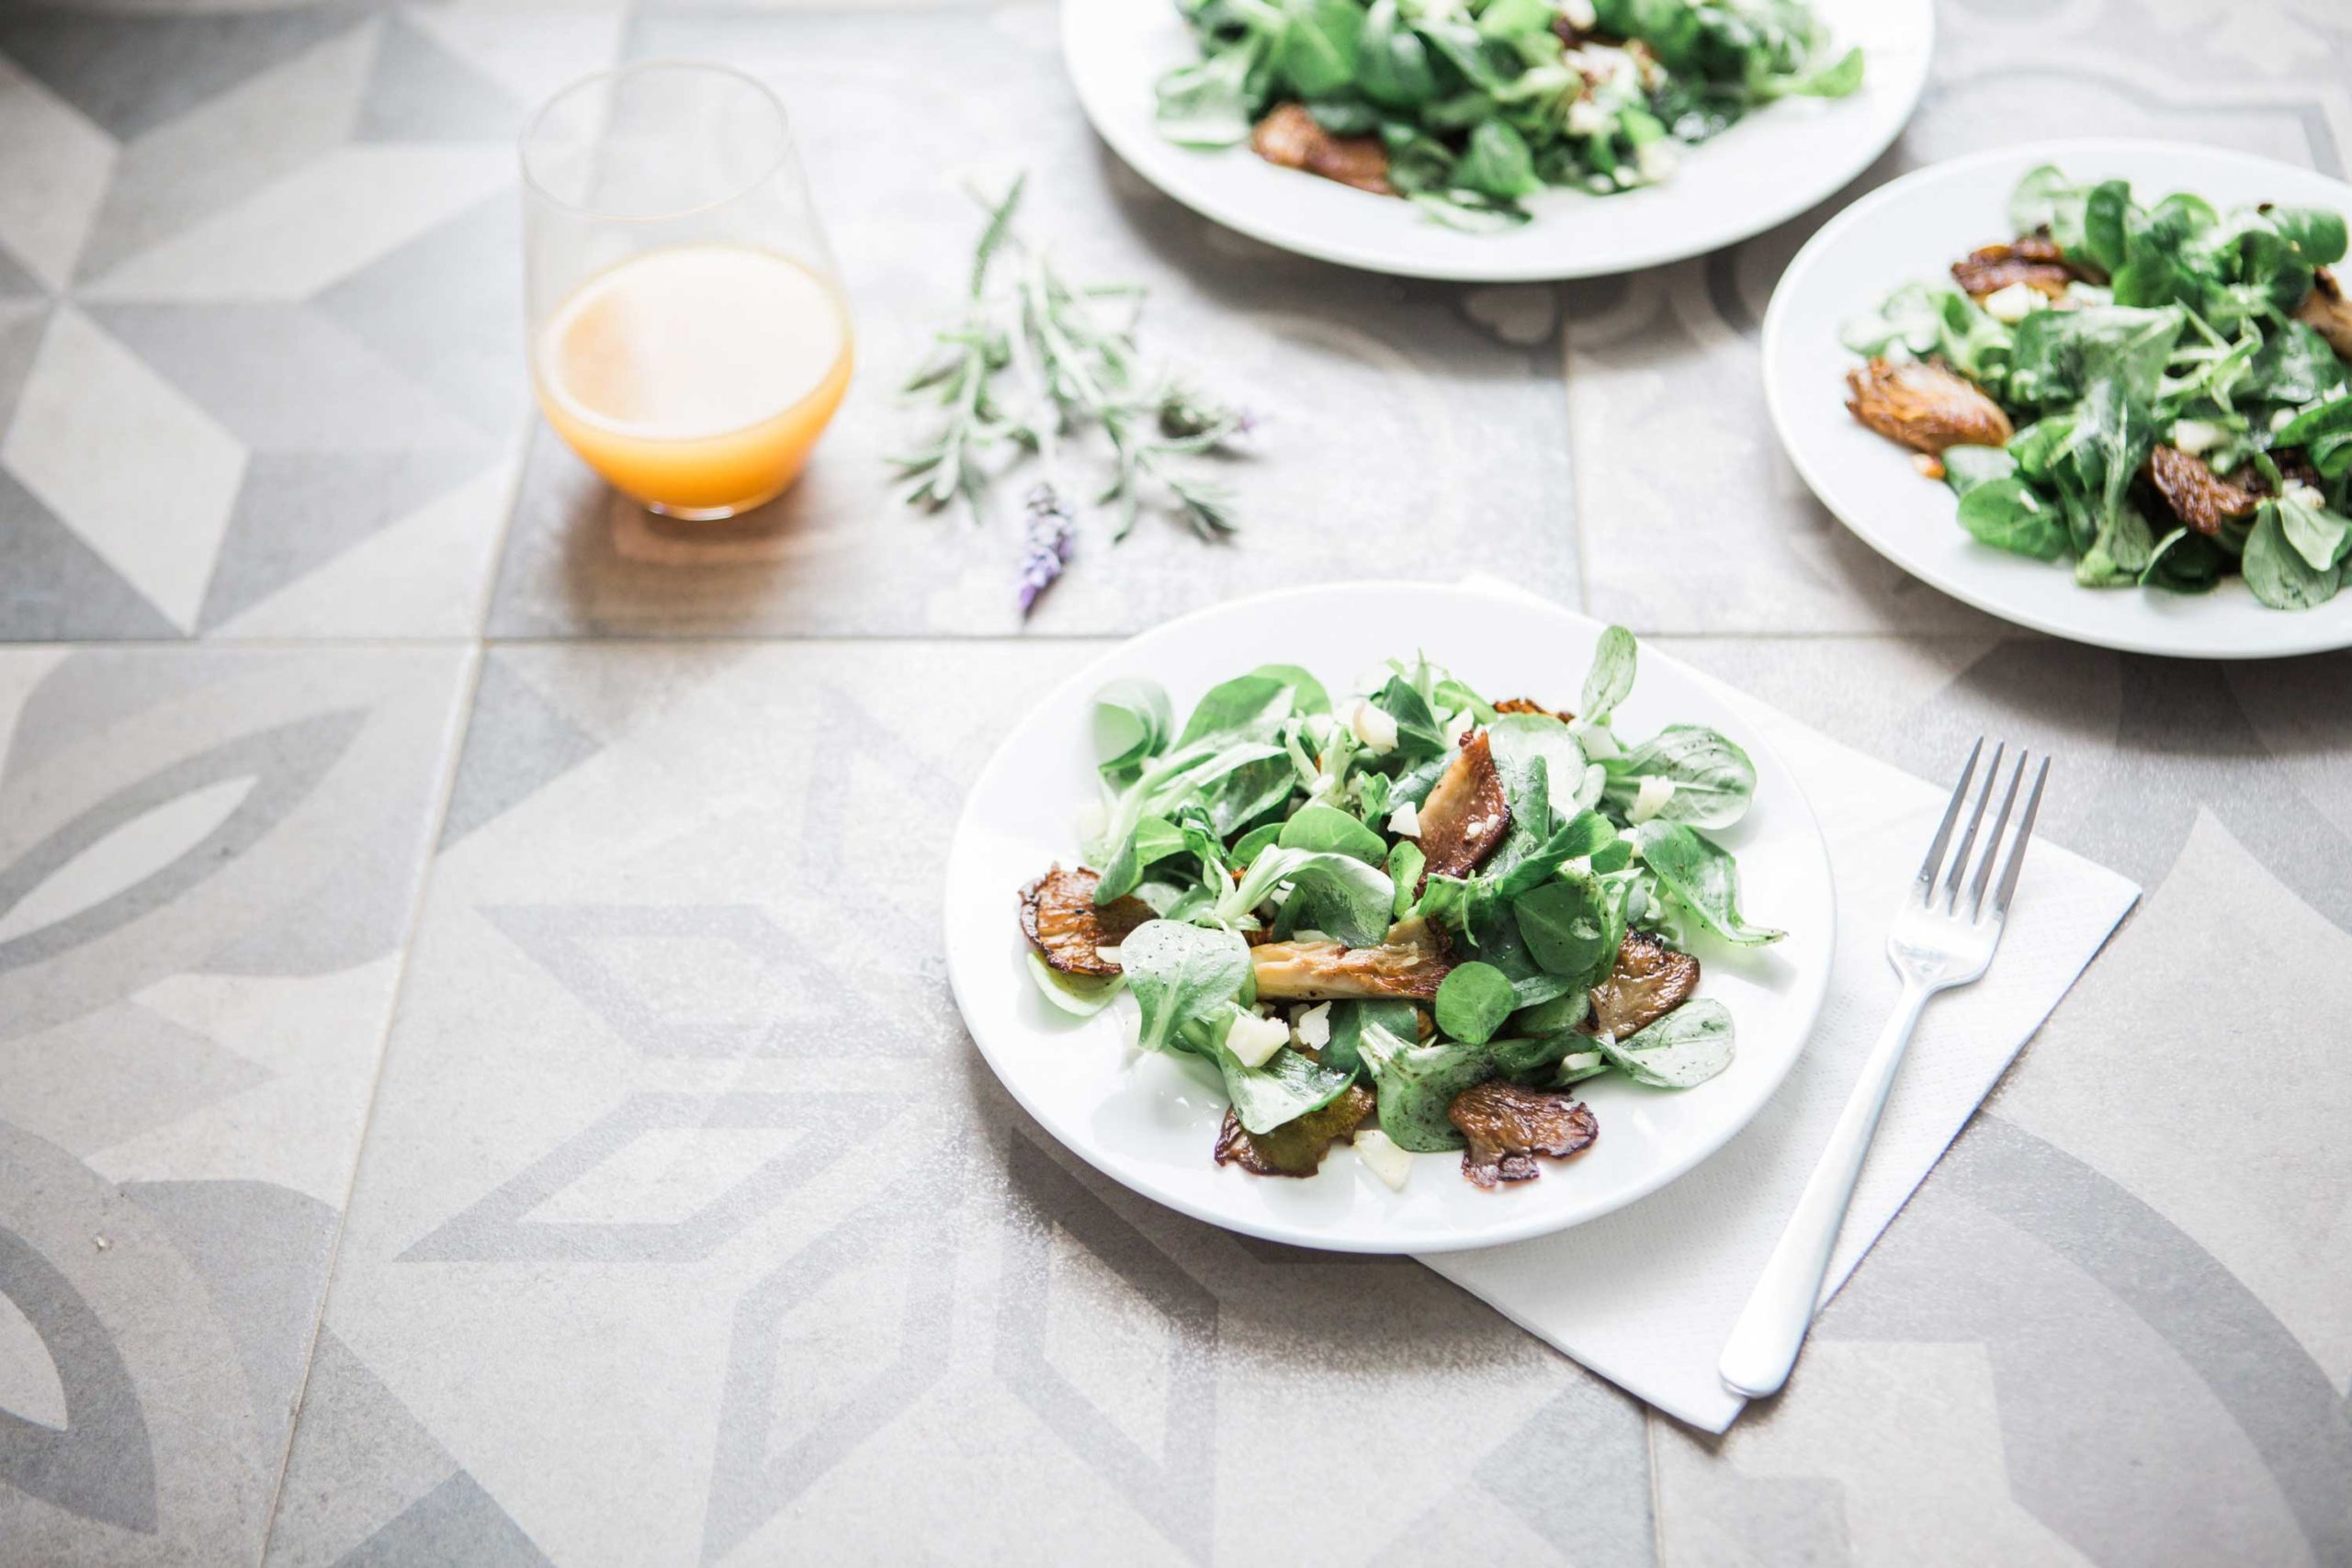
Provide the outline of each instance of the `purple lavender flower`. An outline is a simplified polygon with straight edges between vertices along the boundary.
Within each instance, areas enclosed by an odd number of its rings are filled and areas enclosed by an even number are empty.
[[[1018,597],[1021,614],[1025,620],[1041,593],[1061,575],[1071,554],[1075,540],[1074,517],[1051,483],[1039,483],[1025,496],[1023,557],[1018,581]]]

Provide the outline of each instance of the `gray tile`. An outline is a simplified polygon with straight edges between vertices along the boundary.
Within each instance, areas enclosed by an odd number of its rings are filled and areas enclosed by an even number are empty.
[[[868,642],[736,648],[650,643],[507,649],[541,700],[602,742],[586,757],[556,735],[545,781],[448,844],[435,861],[325,1320],[402,1416],[453,1455],[550,1559],[876,1561],[936,1551],[975,1561],[1367,1561],[1463,1508],[1565,1562],[1646,1561],[1646,1437],[1634,1408],[1423,1269],[1245,1247],[1071,1167],[978,1065],[946,997],[935,883],[967,780],[1069,646]],[[300,1514],[281,1522],[277,1556],[311,1562],[345,1551],[357,1521],[312,1518],[345,1484],[376,1489],[378,1524],[429,1473],[408,1437],[378,1466],[344,1438],[313,1464],[296,1439]],[[1302,1447],[1345,1453],[1346,1485],[1301,1491],[1291,1468],[1230,1459]],[[473,738],[524,761],[543,718],[476,710]],[[1557,1505],[1544,1486],[1563,1444],[1610,1501]],[[854,923],[808,918],[851,903]]]
[[[259,452],[249,457],[232,513],[209,582],[197,627],[200,633],[214,629],[482,469],[480,452],[425,450],[377,452]]]
[[[254,451],[399,454],[440,450],[491,455],[494,442],[321,311],[303,304],[254,302],[202,305],[104,305],[92,307],[91,317]]]
[[[258,1554],[306,1368],[397,975],[395,946],[416,889],[468,655],[458,649],[322,654],[163,650],[0,652],[0,1292],[29,1323],[65,1402],[62,1427],[0,1414],[0,1535],[24,1560],[141,1563],[254,1560]],[[294,909],[305,909],[310,947],[268,935]]]
[[[429,1562],[457,1568],[543,1568],[548,1562],[527,1537],[469,1475],[460,1473],[439,1485],[339,1561],[350,1568],[395,1568],[399,1565]]]
[[[176,637],[177,628],[9,474],[0,473],[0,637],[20,640]]]
[[[303,1391],[302,1407],[275,1510],[267,1562],[322,1564],[337,1562],[459,1472],[458,1465],[331,1330],[320,1333]]]
[[[386,19],[358,115],[356,141],[404,141],[512,140],[520,132],[528,107],[515,103],[505,92],[397,13]]]
[[[504,441],[528,405],[528,378],[524,361],[520,266],[516,258],[517,197],[503,190],[355,273],[317,297],[314,307],[482,433]]]
[[[331,4],[248,13],[108,15],[72,6],[17,4],[0,13],[0,50],[118,140],[130,140],[359,23],[365,13],[356,6]]]
[[[1086,522],[1076,563],[1034,618],[1038,631],[1128,632],[1253,586],[1373,577],[1451,577],[1502,560],[1532,587],[1573,598],[1577,581],[1564,409],[1545,295],[1487,291],[1401,283],[1285,257],[1223,232],[1143,189],[1087,132],[1061,69],[1046,8],[995,12],[639,16],[629,51],[727,58],[775,84],[791,107],[859,321],[861,367],[844,409],[799,487],[757,516],[725,527],[662,525],[613,497],[560,443],[543,433],[530,455],[491,625],[498,635],[977,634],[1015,630],[1016,482],[985,527],[910,513],[891,501],[884,458],[923,428],[893,392],[956,306],[939,247],[969,243],[979,212],[962,186],[1030,170],[1033,232],[1074,276],[1148,284],[1147,347],[1267,417],[1257,452],[1229,468],[1246,531],[1231,544],[1206,547],[1170,518],[1148,516],[1121,546],[1106,542],[1107,519]],[[989,92],[939,94],[922,62],[951,56]]]
[[[364,25],[332,34],[184,114],[135,138],[121,149],[76,264],[75,275],[85,281],[103,276],[132,256],[288,175],[347,138],[376,49],[378,28]]]
[[[450,797],[443,814],[440,842],[445,849],[595,753],[601,743],[539,694],[509,654],[493,649],[486,652],[473,700],[473,712]]]

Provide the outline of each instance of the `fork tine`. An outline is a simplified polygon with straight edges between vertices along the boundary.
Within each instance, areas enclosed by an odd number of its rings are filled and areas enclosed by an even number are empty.
[[[1964,877],[1973,846],[2000,769],[2006,748],[2006,742],[1998,742],[1989,766],[1984,773],[1982,788],[1959,845],[1951,860],[1945,887],[1945,901],[1948,912],[1955,908],[1960,886]]]
[[[2000,850],[2003,835],[2017,800],[2030,752],[2021,748],[1971,888],[1972,921],[1981,919],[1984,910],[1985,895]]]
[[[2005,916],[2018,881],[2021,865],[2032,831],[2050,767],[2050,760],[2046,755],[2040,768],[2002,874],[1995,893],[1993,909],[1996,917]]]
[[[1930,895],[1962,805],[1973,778],[1982,752],[1983,739],[1980,736],[1973,748],[1959,781],[1955,785],[1945,813],[1934,837],[1917,878],[1921,900],[1925,903]]]

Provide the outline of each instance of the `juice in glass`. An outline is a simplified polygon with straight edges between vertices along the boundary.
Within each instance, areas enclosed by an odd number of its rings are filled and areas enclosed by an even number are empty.
[[[633,257],[592,278],[555,310],[541,331],[532,366],[540,404],[550,423],[577,453],[618,489],[660,511],[689,518],[725,516],[777,495],[797,478],[846,390],[854,358],[847,316],[832,286],[793,260],[743,245],[715,243],[665,247]]]
[[[796,480],[844,395],[853,364],[851,320],[782,103],[760,82],[726,65],[652,60],[592,76],[560,92],[536,114],[522,139],[527,355],[539,405],[557,434],[616,488],[656,511],[695,521],[725,517],[768,501]]]

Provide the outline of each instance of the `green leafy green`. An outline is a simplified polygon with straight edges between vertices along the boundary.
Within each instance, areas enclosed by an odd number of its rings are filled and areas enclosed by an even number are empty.
[[[1659,780],[1674,786],[1655,813],[1656,818],[1711,829],[1725,828],[1743,818],[1751,802],[1756,784],[1755,767],[1746,751],[1710,728],[1677,724],[1621,756],[1602,762],[1609,780],[1603,799],[1622,811],[1630,809],[1639,797],[1644,781]]]
[[[1447,1111],[1461,1090],[1492,1077],[1543,1089],[1619,1070],[1644,1083],[1697,1082],[1729,1044],[1716,1004],[1689,1005],[1632,1041],[1598,1043],[1589,1034],[1593,987],[1609,977],[1631,929],[1673,942],[1692,924],[1747,943],[1773,938],[1740,916],[1733,857],[1695,826],[1727,826],[1748,807],[1756,771],[1743,749],[1710,728],[1679,724],[1627,745],[1602,716],[1567,723],[1545,712],[1502,714],[1426,657],[1383,670],[1376,693],[1338,704],[1310,671],[1269,664],[1212,687],[1174,732],[1166,697],[1143,682],[1113,682],[1091,708],[1105,798],[1089,835],[1102,903],[1133,896],[1155,911],[1118,943],[1122,974],[1097,980],[1061,976],[1030,954],[1031,976],[1053,1009],[1081,1017],[1134,994],[1138,1046],[1214,1065],[1240,1126],[1261,1134],[1296,1121],[1368,1077],[1385,1132],[1411,1150],[1459,1147]],[[1456,758],[1464,723],[1481,725],[1514,821],[1502,845],[1464,875],[1430,875],[1420,845],[1388,827],[1394,804],[1423,803],[1434,778]],[[1438,942],[1415,919],[1439,928],[1443,972],[1426,1003],[1403,998],[1298,1002],[1300,966],[1331,961],[1327,951],[1251,949],[1256,939],[1330,941],[1345,950]],[[1606,716],[1627,699],[1637,660],[1630,635],[1612,627],[1601,640],[1583,693]],[[2294,523],[2300,544],[2313,549],[2327,510],[2291,491],[2312,514]],[[1363,705],[1367,701],[1397,724],[1392,747]],[[1453,37],[1445,59],[1479,44]]]
[[[1383,1131],[1401,1147],[1416,1152],[1440,1152],[1463,1147],[1464,1140],[1446,1115],[1458,1094],[1496,1075],[1492,1056],[1483,1045],[1450,1041],[1414,1044],[1409,1037],[1368,1019],[1363,1028],[1359,1043],[1363,1059],[1373,1076],[1378,1119]]]
[[[1623,626],[1612,626],[1605,629],[1599,641],[1581,692],[1578,716],[1589,723],[1606,724],[1618,705],[1630,694],[1636,675],[1637,649],[1634,636]]]
[[[1497,967],[1480,961],[1456,964],[1442,980],[1433,1002],[1438,1026],[1455,1040],[1483,1045],[1519,1005],[1510,979]]]
[[[1374,866],[1385,865],[1389,847],[1378,833],[1348,813],[1326,805],[1311,803],[1300,808],[1279,829],[1277,843],[1284,849],[1332,852],[1351,856]]]
[[[1330,1036],[1320,1054],[1324,1065],[1354,1074],[1365,1068],[1360,1043],[1365,1030],[1377,1025],[1399,1041],[1411,1041],[1417,1033],[1414,1005],[1399,998],[1338,999],[1329,1004]]]
[[[1390,923],[1396,891],[1385,871],[1342,851],[1277,847],[1261,852],[1247,869],[1240,881],[1218,899],[1216,917],[1229,926],[1236,926],[1278,888],[1289,886],[1292,896],[1311,898],[1319,926],[1350,947],[1378,944]]]
[[[2238,573],[2265,605],[2309,609],[2341,590],[2352,523],[2352,369],[2309,322],[2299,319],[2324,267],[2343,260],[2348,233],[2343,213],[2271,204],[2223,213],[2193,193],[2175,193],[2144,209],[2120,179],[2082,184],[2048,165],[2027,174],[2012,194],[2010,220],[2019,236],[2045,232],[2075,265],[2104,280],[2076,283],[2005,328],[1948,285],[1904,284],[1843,333],[1855,351],[1898,359],[1935,359],[1973,380],[2008,413],[2016,432],[2004,449],[1953,446],[1940,455],[1961,527],[1984,544],[2045,561],[2069,560],[2077,583],[2204,594]],[[2251,474],[2264,505],[2251,522],[2177,513],[2187,455],[2199,456],[2216,475]],[[2281,491],[2286,473],[2309,482]]]
[[[1238,1120],[1249,1133],[1264,1133],[1322,1107],[1346,1090],[1354,1079],[1353,1073],[1324,1066],[1286,1046],[1277,1050],[1261,1066],[1248,1066],[1225,1045],[1221,1032],[1208,1052],[1220,1072]],[[1247,1014],[1238,1006],[1227,1003],[1227,1024]]]
[[[1121,966],[1140,1007],[1141,1018],[1138,1043],[1144,1049],[1186,1051],[1205,1055],[1211,1038],[1221,1043],[1227,1021],[1225,1010],[1250,984],[1252,972],[1247,944],[1235,933],[1158,919],[1137,926],[1120,945]]]
[[[1557,0],[1176,0],[1202,54],[1158,84],[1159,128],[1174,141],[1201,148],[1234,147],[1277,106],[1300,103],[1332,135],[1379,137],[1387,153],[1387,185],[1437,221],[1473,232],[1495,231],[1529,220],[1526,199],[1555,186],[1602,196],[1668,178],[1675,163],[1667,147],[1702,142],[1756,109],[1789,96],[1842,97],[1859,89],[1865,67],[1860,49],[1836,50],[1804,0],[1612,0],[1600,7],[1598,38],[1566,47]]]
[[[1095,694],[1092,725],[1099,768],[1106,779],[1114,779],[1136,769],[1167,746],[1173,722],[1168,694],[1157,682],[1129,678],[1110,682]]]
[[[1737,871],[1734,857],[1702,834],[1682,824],[1653,821],[1634,829],[1642,860],[1668,891],[1708,928],[1725,940],[1740,945],[1758,945],[1780,940],[1783,931],[1750,925],[1739,912]]]
[[[1624,935],[1625,906],[1622,889],[1592,874],[1566,872],[1512,898],[1511,912],[1530,953],[1545,971],[1566,979],[1578,995],[1607,976]]]
[[[2341,586],[2341,566],[2314,567],[2288,536],[2279,503],[2267,501],[2258,507],[2256,519],[2247,538],[2241,565],[2249,588],[2261,603],[2277,610],[2308,610],[2333,600]]]
[[[1691,999],[1620,1043],[1600,1036],[1594,1043],[1607,1060],[1638,1083],[1663,1089],[1688,1089],[1714,1077],[1729,1066],[1734,1055],[1734,1027],[1730,1012],[1717,1000],[1702,998]]]

